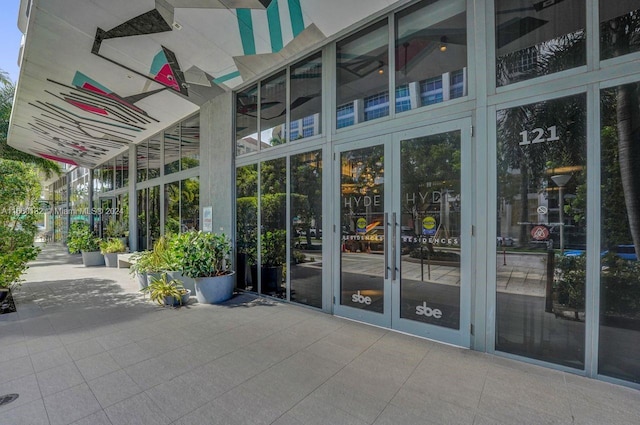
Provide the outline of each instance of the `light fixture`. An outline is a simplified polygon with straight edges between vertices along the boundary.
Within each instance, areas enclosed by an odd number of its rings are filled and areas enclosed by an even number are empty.
[[[448,41],[447,36],[442,36],[440,40],[439,50],[444,53],[447,49],[447,43]]]
[[[377,74],[383,75],[385,71],[384,70],[384,63],[381,61],[379,61],[379,68],[377,72],[379,73]]]

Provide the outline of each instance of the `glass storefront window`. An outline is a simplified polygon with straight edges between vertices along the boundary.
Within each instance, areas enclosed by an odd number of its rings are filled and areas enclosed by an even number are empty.
[[[401,227],[401,250],[400,317],[419,322],[427,323],[452,329],[460,329],[461,243],[462,204],[461,185],[461,131],[443,133],[401,141],[401,198],[402,202]],[[441,312],[435,316],[428,316],[415,311],[422,303],[429,299],[429,307]]]
[[[200,186],[198,177],[182,180],[180,183],[181,188],[180,199],[180,226],[181,232],[192,230],[199,230],[199,196]]]
[[[340,296],[340,304],[377,313],[384,313],[384,256],[379,254],[384,253],[384,180],[385,176],[384,161],[384,145],[370,147],[348,151],[341,153],[340,208],[341,214],[340,225],[342,240],[340,263],[341,267]],[[368,302],[361,302],[360,296],[368,298]]]
[[[153,137],[148,141],[148,180],[155,178],[160,177],[161,165],[161,145],[162,147],[161,139],[162,135],[161,136],[161,132]]]
[[[640,83],[632,83],[601,91],[601,187],[600,314],[598,357],[598,373],[640,384],[640,364],[637,360],[640,349],[640,264],[638,258],[640,242],[640,170],[637,165],[640,158],[638,148],[638,135],[640,131],[640,121],[620,118],[640,116]]]
[[[114,173],[115,159],[111,159],[99,167],[100,169],[99,177],[100,179],[98,184],[99,188],[99,192],[106,192],[110,191],[114,189],[114,180],[115,176]]]
[[[620,56],[640,50],[640,3],[636,0],[623,0],[611,1],[599,0],[599,7],[600,29],[600,51],[601,59],[607,59]]]
[[[341,41],[336,44],[336,88],[337,128],[340,128],[389,115],[388,39],[388,26],[387,21],[383,20]]]
[[[115,189],[123,188],[128,186],[128,152],[116,156],[115,161]]]
[[[322,154],[320,150],[292,156],[290,160],[291,224],[290,294],[290,300],[322,309],[322,162]]]
[[[148,220],[148,189],[142,189],[137,191],[137,221],[138,241],[137,245],[139,250],[146,250],[151,248],[148,242],[148,230],[147,226]]]
[[[322,117],[321,113],[322,105],[322,55],[319,53],[291,67],[290,76],[291,103],[290,104],[290,128],[288,136],[288,140],[296,140],[311,137],[321,133],[322,125]]]
[[[396,112],[401,112],[467,95],[467,45],[466,22],[466,5],[464,1],[440,2],[425,0],[396,14],[396,39],[395,43],[396,71]]]
[[[269,79],[262,81],[260,87],[260,142],[261,149],[279,145],[286,143],[285,127],[284,127],[286,116],[286,73],[283,71]]]
[[[198,114],[187,119],[181,123],[181,145],[180,149],[181,153],[181,171],[199,166],[200,150],[200,116]]]
[[[180,182],[176,181],[165,185],[165,223],[164,230],[165,234],[176,234],[180,233]]]
[[[258,196],[258,175],[257,164],[236,168],[236,250],[237,254],[236,259],[236,284],[239,289],[243,289],[257,291],[257,281],[253,281],[251,271],[256,264],[257,248],[257,237],[258,225],[257,220],[258,214],[257,194]]]
[[[180,149],[180,125],[177,125],[168,129],[164,133],[164,174],[166,175],[180,171],[180,160],[181,156]]]
[[[586,95],[577,95],[498,111],[497,118],[497,195],[497,249],[496,350],[580,369],[584,369],[585,331],[586,224]]]
[[[529,0],[495,0],[496,24],[496,69],[497,87],[569,69],[586,64],[585,32],[586,12],[585,0],[541,1],[535,3]]]
[[[137,175],[136,180],[138,182],[142,182],[147,180],[148,164],[148,141],[145,141],[136,146],[136,159],[137,157],[136,172]]]
[[[138,215],[137,219],[138,229],[138,250],[145,250],[152,249],[154,244],[160,236],[160,186],[155,186],[150,188],[137,190],[137,205]]]
[[[286,278],[286,243],[287,239],[286,228],[286,186],[287,182],[286,171],[286,158],[279,158],[273,160],[262,162],[260,166],[260,183],[261,187],[260,208],[261,217],[260,238],[260,275],[261,293],[282,298],[286,296],[285,286]],[[259,269],[255,266],[251,272],[256,278]],[[258,279],[252,279],[255,283]]]
[[[254,85],[249,88],[236,94],[236,110],[235,121],[236,143],[236,156],[258,151],[258,141],[257,104],[258,100],[257,91],[257,85]]]

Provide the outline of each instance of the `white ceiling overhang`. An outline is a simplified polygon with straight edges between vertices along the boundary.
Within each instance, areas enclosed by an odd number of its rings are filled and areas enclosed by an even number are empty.
[[[32,154],[72,164],[93,167],[198,110],[203,103],[318,45],[325,39],[398,2],[391,0],[33,0],[28,15],[21,67],[7,141],[11,146]],[[23,30],[29,0],[22,0],[19,21]]]

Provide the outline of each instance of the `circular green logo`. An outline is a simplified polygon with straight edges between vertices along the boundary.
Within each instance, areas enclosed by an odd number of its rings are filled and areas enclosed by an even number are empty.
[[[434,217],[428,216],[424,218],[422,222],[423,228],[427,230],[432,230],[434,229],[436,225],[436,221]]]
[[[367,224],[366,219],[364,218],[359,218],[356,223],[357,228],[360,229],[365,229]]]

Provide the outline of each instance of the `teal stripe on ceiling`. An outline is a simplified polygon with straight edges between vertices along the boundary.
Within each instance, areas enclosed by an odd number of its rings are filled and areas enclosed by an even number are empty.
[[[288,0],[289,11],[291,20],[292,30],[294,38],[304,30],[304,21],[300,3],[300,0]]]
[[[223,83],[227,81],[240,76],[240,72],[239,71],[235,71],[228,74],[223,75],[214,79],[213,82],[217,84]]]
[[[256,51],[253,26],[252,22],[251,9],[236,9],[236,13],[237,17],[240,34],[243,47],[244,55],[255,55]]]
[[[282,31],[280,17],[279,13],[278,0],[272,1],[267,10],[267,16],[270,36],[272,52],[279,52],[283,48],[283,44]]]

